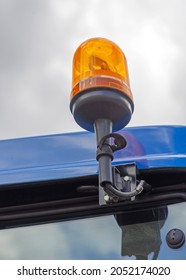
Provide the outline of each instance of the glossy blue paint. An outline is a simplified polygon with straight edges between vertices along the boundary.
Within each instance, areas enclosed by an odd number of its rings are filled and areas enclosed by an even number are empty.
[[[0,185],[27,182],[34,182],[46,180],[53,180],[63,178],[79,177],[81,176],[97,174],[98,170],[98,165],[95,159],[96,147],[95,134],[87,132],[78,132],[76,133],[63,134],[7,140],[0,141]],[[186,167],[186,126],[152,126],[150,127],[141,127],[125,128],[119,132],[126,138],[127,142],[126,148],[115,153],[114,165],[119,165],[132,162],[136,162],[139,169],[144,169],[164,167]]]

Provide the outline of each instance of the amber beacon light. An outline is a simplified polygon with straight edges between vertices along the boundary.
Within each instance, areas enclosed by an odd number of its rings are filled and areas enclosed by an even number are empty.
[[[82,43],[77,49],[74,55],[73,62],[73,74],[72,83],[71,102],[70,107],[76,121],[83,128],[90,131],[94,131],[94,124],[96,120],[102,118],[112,120],[112,127],[113,131],[119,130],[129,122],[133,111],[133,100],[129,80],[127,64],[125,56],[120,48],[116,44],[109,40],[101,38],[93,38]]]
[[[127,125],[131,118],[133,111],[133,98],[131,93],[128,73],[127,62],[124,53],[116,44],[109,40],[101,38],[94,38],[86,41],[79,46],[74,54],[73,63],[73,70],[71,99],[70,108],[76,122],[83,128],[89,131],[97,133],[97,143],[98,147],[97,154],[97,159],[99,162],[99,176],[100,184],[104,189],[109,188],[110,185],[113,185],[113,171],[111,166],[111,162],[113,158],[113,152],[124,147],[126,143],[122,136],[112,132],[119,130]],[[115,144],[111,146],[111,138],[114,138]],[[113,193],[110,189],[109,194]]]

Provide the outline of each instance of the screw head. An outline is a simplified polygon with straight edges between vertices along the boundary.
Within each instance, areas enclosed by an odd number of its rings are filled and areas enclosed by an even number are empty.
[[[125,182],[126,182],[130,181],[130,177],[128,176],[124,176],[124,178],[123,178]]]
[[[105,194],[104,196],[104,200],[107,202],[111,201],[110,200],[110,198],[108,194]]]
[[[169,247],[172,248],[176,249],[181,247],[184,244],[185,240],[185,235],[182,230],[175,228],[173,229],[172,229],[168,232],[166,237],[166,241]]]

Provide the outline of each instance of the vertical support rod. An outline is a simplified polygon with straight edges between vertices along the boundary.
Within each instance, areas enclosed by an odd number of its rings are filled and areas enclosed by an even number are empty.
[[[108,146],[110,140],[105,140],[107,141],[100,151],[99,148],[98,146],[97,154],[97,159],[99,163],[99,184],[101,185],[104,183],[108,183],[108,182],[112,184],[113,182],[112,170],[112,166],[111,164],[113,157],[112,159],[111,149],[109,145]],[[110,120],[106,119],[99,119],[95,121],[94,125],[94,129],[96,134],[97,140],[97,147],[98,145],[99,147],[100,140],[106,135],[112,133],[112,123]]]

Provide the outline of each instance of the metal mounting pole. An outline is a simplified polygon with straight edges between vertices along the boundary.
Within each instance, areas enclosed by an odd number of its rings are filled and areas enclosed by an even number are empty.
[[[111,163],[113,158],[111,149],[109,145],[111,140],[109,138],[106,142],[104,146],[100,147],[99,148],[99,144],[102,138],[106,135],[110,134],[112,131],[112,123],[110,120],[106,119],[97,119],[94,124],[94,129],[96,134],[97,142],[97,155],[96,159],[98,160],[99,164],[99,204],[102,205],[106,204],[105,200],[104,199],[106,193],[102,187],[103,182],[104,183],[108,183],[108,182],[112,184],[113,180],[112,169]]]
[[[100,119],[96,120],[94,125],[97,139],[97,159],[99,163],[99,182],[101,186],[104,183],[111,183],[111,185],[113,181],[112,174],[112,168],[111,163],[113,159],[112,150],[110,145],[110,141],[109,139],[105,141],[105,144],[101,147],[99,147],[99,144],[102,138],[106,135],[111,133],[112,131],[112,123],[110,120],[106,119]]]

